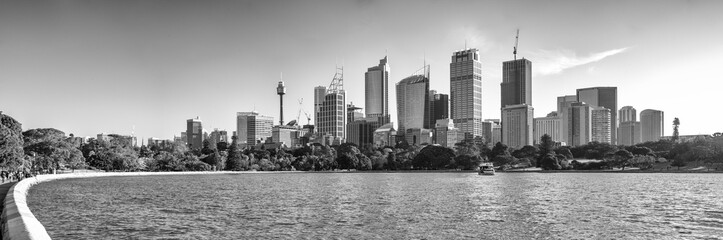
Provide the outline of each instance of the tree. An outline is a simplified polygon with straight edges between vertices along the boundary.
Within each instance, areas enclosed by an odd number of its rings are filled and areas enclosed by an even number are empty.
[[[624,171],[625,167],[631,165],[631,161],[630,161],[633,157],[632,153],[628,151],[623,149],[624,150],[619,150],[615,152],[614,157],[614,165],[622,168],[622,171]]]
[[[67,141],[64,132],[51,128],[43,128],[41,129],[33,129],[23,132],[24,150],[26,154],[32,155],[35,162],[33,163],[34,167],[40,170],[54,170],[65,167],[75,168],[83,166],[85,161],[82,152],[73,146],[71,142]]]
[[[555,155],[551,153],[547,153],[542,159],[540,165],[543,170],[559,170],[562,168],[561,167]]]
[[[342,143],[338,148],[336,161],[341,169],[356,169],[357,166],[359,166],[359,160],[358,156],[360,155],[360,151],[358,149],[356,144],[352,143]]]
[[[418,154],[413,158],[412,163],[415,169],[440,169],[448,167],[455,167],[450,165],[455,157],[454,150],[446,147],[432,145],[428,145],[420,150]],[[471,156],[468,153],[467,156]]]
[[[679,171],[680,169],[680,167],[684,167],[687,166],[687,162],[686,162],[683,160],[679,159],[675,159],[671,164],[672,165],[670,166],[677,167]]]
[[[679,118],[675,117],[673,123],[674,126],[672,139],[674,142],[678,142],[679,138],[679,131],[678,131],[680,123]]]
[[[0,167],[6,167],[14,170],[25,165],[25,161],[23,145],[24,145],[21,124],[11,117],[0,113]]]
[[[558,154],[563,155],[565,158],[566,159],[570,160],[574,158],[574,157],[569,147],[562,147],[557,149],[556,148],[555,153]]]
[[[549,153],[553,152],[554,148],[554,141],[552,141],[552,139],[548,134],[544,134],[541,138],[539,148],[539,154],[540,156],[544,156]]]
[[[491,151],[489,157],[491,159],[493,159],[499,155],[509,155],[509,153],[508,146],[500,142],[497,142]]]

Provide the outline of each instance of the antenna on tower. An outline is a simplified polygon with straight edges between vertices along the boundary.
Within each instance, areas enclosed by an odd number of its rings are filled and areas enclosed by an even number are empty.
[[[467,48],[467,39],[465,39],[464,46],[465,51]]]
[[[513,52],[514,60],[516,60],[516,56],[518,47],[519,31],[519,29],[517,29],[516,37],[515,42],[515,44],[513,48]]]

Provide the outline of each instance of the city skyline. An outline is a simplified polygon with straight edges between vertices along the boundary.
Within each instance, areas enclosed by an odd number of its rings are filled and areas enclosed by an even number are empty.
[[[333,14],[324,17],[313,3],[217,2],[206,4],[190,2],[98,1],[91,4],[76,2],[54,2],[0,1],[0,85],[0,110],[24,123],[23,128],[54,128],[80,136],[94,136],[99,133],[134,134],[142,139],[153,137],[169,139],[185,130],[184,120],[200,116],[206,130],[236,128],[236,112],[257,111],[278,120],[278,97],[275,93],[279,73],[283,72],[287,90],[284,112],[286,122],[296,118],[299,98],[304,98],[303,108],[313,113],[313,86],[328,85],[336,65],[345,66],[345,89],[364,89],[364,71],[382,57],[389,56],[389,85],[398,82],[425,62],[431,65],[430,88],[449,95],[449,53],[466,48],[479,48],[481,57],[483,119],[499,118],[501,70],[502,62],[511,59],[515,29],[520,29],[519,57],[533,61],[535,117],[541,117],[556,109],[555,97],[574,94],[576,89],[601,86],[618,86],[619,106],[632,106],[638,109],[661,109],[667,116],[663,128],[668,136],[672,131],[672,118],[681,118],[680,135],[719,133],[715,121],[722,113],[704,111],[702,102],[714,102],[714,88],[705,88],[716,76],[716,63],[723,61],[723,34],[708,30],[723,27],[723,21],[715,17],[723,3],[706,1],[613,3],[576,2],[548,7],[538,2],[422,3],[361,1],[325,3]],[[364,93],[349,91],[346,103],[364,104]],[[420,22],[399,12],[408,8],[426,15]],[[396,101],[389,101],[390,122],[396,122]],[[360,37],[373,35],[386,38],[370,40]],[[575,12],[568,17],[558,17],[560,12]],[[389,99],[396,99],[395,92],[390,90]],[[451,19],[444,16],[462,11]],[[199,97],[185,97],[190,92]]]

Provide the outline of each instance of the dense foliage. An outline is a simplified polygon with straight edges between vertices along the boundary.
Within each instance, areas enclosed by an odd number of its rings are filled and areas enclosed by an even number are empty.
[[[634,146],[617,146],[605,143],[592,142],[585,145],[572,147],[556,146],[549,136],[543,135],[538,146],[525,146],[515,150],[499,142],[490,147],[478,139],[468,139],[456,144],[451,148],[434,145],[411,146],[403,142],[382,148],[360,147],[352,143],[345,143],[338,146],[311,145],[289,150],[275,149],[241,148],[234,138],[232,143],[212,143],[205,141],[201,149],[192,150],[182,143],[137,147],[111,137],[109,141],[94,139],[80,145],[74,144],[73,136],[66,136],[64,132],[53,128],[33,129],[22,132],[20,123],[3,114],[0,129],[0,166],[10,170],[29,169],[41,172],[51,172],[58,169],[94,168],[109,171],[211,171],[218,170],[241,171],[324,171],[340,169],[357,170],[435,170],[452,169],[473,170],[483,162],[491,162],[502,170],[513,168],[538,167],[547,170],[593,170],[636,167],[642,169],[649,169],[657,162],[668,162],[670,167],[684,167],[695,161],[701,161],[711,166],[723,164],[723,133],[686,142],[663,140],[638,144]]]

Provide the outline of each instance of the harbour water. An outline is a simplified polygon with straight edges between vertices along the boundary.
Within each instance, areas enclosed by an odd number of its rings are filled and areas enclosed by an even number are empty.
[[[53,239],[98,239],[105,238],[262,239],[275,238],[312,239],[328,238],[379,239],[606,239],[723,239],[723,174],[611,173],[499,173],[494,176],[480,176],[476,173],[451,172],[446,173],[275,173],[87,178],[52,181],[32,187],[28,197],[29,207]]]

